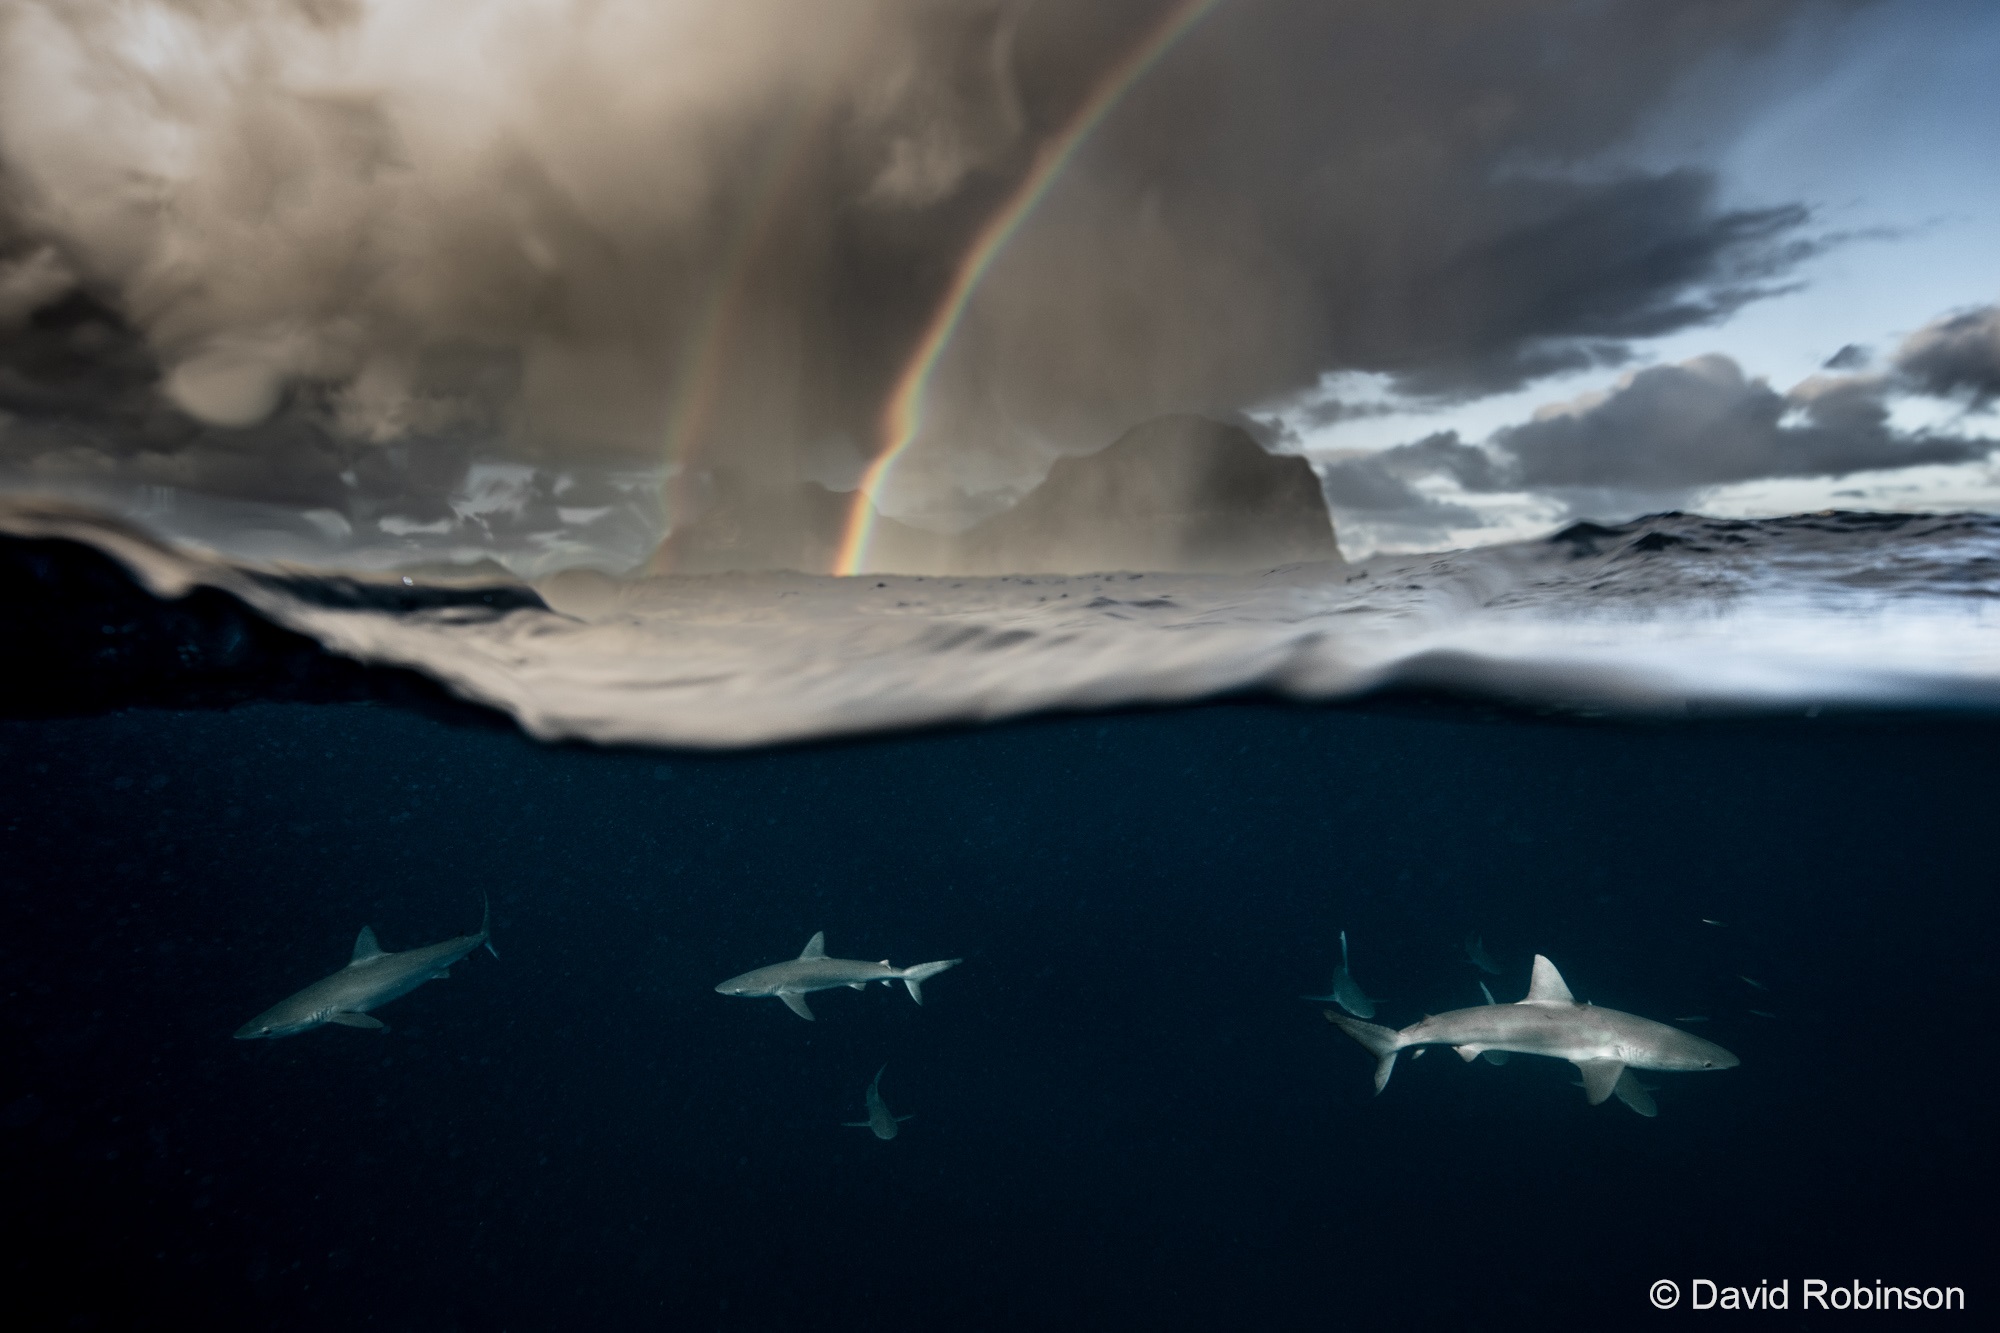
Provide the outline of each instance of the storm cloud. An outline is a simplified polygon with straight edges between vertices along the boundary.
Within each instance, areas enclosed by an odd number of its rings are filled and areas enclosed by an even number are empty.
[[[2000,306],[1990,305],[1940,318],[1910,337],[1896,355],[1896,369],[1922,392],[1942,397],[1963,397],[1975,408],[1984,408],[2000,398]]]
[[[1546,497],[1570,515],[1622,519],[1647,511],[1695,505],[1714,488],[1745,482],[1793,478],[1832,478],[1932,464],[1959,464],[1985,459],[2000,447],[2000,440],[1979,435],[1897,429],[1891,418],[1896,396],[1912,394],[1991,400],[1994,312],[1991,308],[1942,317],[1907,338],[1883,373],[1818,374],[1782,393],[1728,357],[1714,354],[1628,373],[1613,388],[1542,408],[1531,420],[1502,428],[1475,445],[1448,431],[1367,455],[1331,460],[1324,465],[1327,494],[1336,511],[1363,518],[1384,540],[1419,543],[1483,523],[1476,510],[1449,497],[1516,493]]]
[[[973,237],[1105,74],[1174,8],[1155,0],[1070,5],[916,0],[493,0],[442,8],[349,0],[0,0],[0,469],[12,484],[165,486],[334,513],[356,534],[467,520],[460,511],[473,464],[530,466],[548,494],[650,469],[733,475],[783,527],[790,492],[853,473],[881,444],[881,406]],[[1844,6],[1796,0],[1700,0],[1584,6],[1553,0],[1238,4],[1223,2],[1124,98],[987,276],[935,376],[925,431],[886,499],[906,513],[974,517],[1029,489],[1057,457],[1099,449],[1136,422],[1173,411],[1230,414],[1308,391],[1331,369],[1381,373],[1407,393],[1461,399],[1632,356],[1632,342],[1715,320],[1774,289],[1819,245],[1804,207],[1725,208],[1702,166],[1639,167],[1620,149],[1692,70],[1766,49],[1800,23],[1834,23]],[[1508,446],[1521,469],[1595,456],[1552,426]],[[1943,346],[1909,370],[1991,395]],[[702,485],[678,485],[662,522],[697,518]],[[576,535],[550,502],[529,536]],[[1662,477],[1700,473],[1692,456],[1656,465]],[[1821,455],[1783,429],[1766,445]]]

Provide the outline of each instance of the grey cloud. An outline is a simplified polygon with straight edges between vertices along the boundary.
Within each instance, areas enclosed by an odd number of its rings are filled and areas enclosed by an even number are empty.
[[[1342,422],[1389,415],[1398,409],[1385,403],[1353,403],[1334,398],[1309,402],[1295,413],[1300,425],[1309,429],[1324,429]]]
[[[1919,391],[1942,397],[1965,397],[1976,407],[1985,407],[2000,398],[2000,305],[1991,305],[1938,319],[1909,337],[1896,353],[1895,366]]]
[[[1398,387],[1405,393],[1462,396],[1516,388],[1532,378],[1625,362],[1628,342],[1718,321],[1753,300],[1779,289],[1775,279],[1818,248],[1798,234],[1809,214],[1797,206],[1717,213],[1713,208],[1714,180],[1702,172],[1682,171],[1610,181],[1583,192],[1562,183],[1519,183],[1506,192],[1521,197],[1509,207],[1527,219],[1420,278],[1409,299],[1434,313],[1431,354],[1407,369],[1397,368]]]
[[[1507,471],[1514,487],[1536,491],[1621,490],[1637,495],[1681,499],[1713,486],[1765,478],[1833,476],[1920,464],[1962,462],[1986,455],[1995,442],[1907,435],[1890,428],[1882,383],[1869,377],[1815,378],[1784,395],[1745,375],[1733,359],[1715,355],[1639,371],[1602,399],[1499,431],[1490,443],[1510,461]]]
[[[1493,456],[1484,450],[1463,443],[1455,432],[1440,432],[1419,441],[1370,454],[1334,460],[1321,468],[1322,485],[1330,505],[1340,518],[1361,520],[1376,539],[1400,542],[1434,540],[1441,531],[1481,526],[1481,519],[1476,509],[1427,495],[1413,483],[1429,475],[1446,474],[1470,491],[1497,489]]]
[[[1725,356],[1711,355],[1634,372],[1609,391],[1544,409],[1532,420],[1501,429],[1477,447],[1448,432],[1366,456],[1332,461],[1321,469],[1336,512],[1374,525],[1378,516],[1391,525],[1393,540],[1416,541],[1480,523],[1468,507],[1427,495],[1414,483],[1441,476],[1470,494],[1521,493],[1558,501],[1569,513],[1620,519],[1650,510],[1697,504],[1703,494],[1719,486],[1774,478],[1841,477],[1856,473],[1980,460],[2000,448],[2000,440],[1900,431],[1890,423],[1890,400],[1906,381],[1886,374],[1821,375],[1781,394]]]
[[[680,463],[759,476],[773,495],[822,470],[829,438],[880,446],[880,405],[971,240],[1110,66],[1168,10],[1164,0],[1055,5],[999,0],[665,0],[644,4],[499,0],[477,7],[171,0],[0,0],[0,398],[17,420],[0,439],[0,472],[82,471],[355,509],[356,532],[382,512],[441,517],[474,458],[513,458],[549,474]],[[1616,150],[1687,72],[1841,11],[1813,0],[1683,0],[1583,7],[1560,0],[1315,3],[1222,5],[1122,102],[991,271],[933,380],[916,479],[937,488],[1018,495],[1061,455],[1101,448],[1134,422],[1176,410],[1228,415],[1310,389],[1330,368],[1385,372],[1408,392],[1461,397],[1627,356],[1628,342],[1711,320],[1776,287],[1813,246],[1803,209],[1724,210],[1702,170],[1621,170]],[[71,282],[104,317],[53,331],[27,317]]]

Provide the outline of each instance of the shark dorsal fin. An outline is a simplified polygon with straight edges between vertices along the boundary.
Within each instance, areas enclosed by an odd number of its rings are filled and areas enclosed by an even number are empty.
[[[1522,1003],[1575,1004],[1574,998],[1554,964],[1544,956],[1537,954],[1534,959],[1533,970],[1529,992]]]
[[[804,959],[814,959],[826,957],[824,931],[815,933],[807,943],[799,958]]]
[[[380,946],[372,927],[363,926],[358,934],[349,966],[372,961],[383,956],[385,952]]]

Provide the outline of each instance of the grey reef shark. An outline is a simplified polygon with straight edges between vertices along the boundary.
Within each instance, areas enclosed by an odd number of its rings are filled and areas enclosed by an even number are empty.
[[[930,962],[898,969],[885,960],[871,962],[827,957],[823,932],[815,933],[797,958],[761,967],[724,981],[714,988],[720,994],[749,998],[778,997],[799,1017],[810,1021],[815,1017],[804,997],[809,993],[841,987],[864,990],[870,981],[879,981],[886,985],[901,979],[915,1003],[923,1004],[920,983],[962,962],[962,958]]]
[[[885,1064],[878,1072],[867,1089],[866,1098],[867,1119],[859,1122],[843,1122],[843,1127],[869,1128],[879,1140],[888,1141],[898,1136],[900,1123],[912,1119],[913,1115],[896,1116],[891,1113],[879,1091],[880,1080],[886,1069]]]
[[[402,952],[383,951],[372,928],[365,926],[359,932],[350,962],[342,970],[303,989],[245,1024],[234,1036],[240,1040],[287,1037],[327,1023],[384,1031],[388,1027],[368,1012],[405,995],[426,982],[448,976],[448,969],[482,946],[499,958],[490,941],[490,907],[483,907],[481,926],[476,933],[452,938],[436,944]]]
[[[1635,1079],[1631,1070],[1678,1072],[1727,1069],[1739,1065],[1739,1058],[1718,1045],[1662,1023],[1575,1000],[1555,966],[1544,956],[1536,955],[1528,996],[1514,1004],[1489,1004],[1431,1016],[1400,1031],[1363,1022],[1330,1009],[1324,1015],[1378,1058],[1374,1084],[1378,1093],[1388,1084],[1399,1051],[1449,1045],[1468,1062],[1490,1052],[1508,1052],[1570,1060],[1578,1067],[1590,1105],[1598,1105],[1614,1094],[1642,1116],[1656,1113],[1650,1090]]]
[[[1372,1019],[1376,1012],[1376,1000],[1366,994],[1352,976],[1349,964],[1347,937],[1344,929],[1340,934],[1342,960],[1334,974],[1329,993],[1325,995],[1301,997],[1311,1002],[1336,1004],[1357,1018]]]
[[[1502,975],[1502,970],[1494,961],[1485,948],[1482,937],[1475,935],[1466,935],[1464,945],[1467,959],[1472,965],[1491,975]]]

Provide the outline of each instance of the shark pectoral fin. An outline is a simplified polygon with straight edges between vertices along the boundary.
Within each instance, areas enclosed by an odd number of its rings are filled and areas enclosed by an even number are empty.
[[[449,967],[439,970],[432,974],[431,980],[449,979],[450,975]]]
[[[868,1121],[860,1122],[842,1122],[842,1127],[865,1128],[872,1128],[872,1123]]]
[[[916,1118],[914,1113],[896,1116],[893,1118],[899,1123],[908,1121]]]
[[[1615,1093],[1620,1100],[1636,1113],[1649,1118],[1657,1116],[1657,1106],[1651,1095],[1651,1089],[1639,1082],[1630,1070],[1626,1069],[1620,1075],[1614,1087]]]
[[[372,927],[363,926],[358,934],[349,966],[370,962],[383,956],[385,951],[381,948]]]
[[[1483,1058],[1489,1063],[1495,1065],[1503,1065],[1507,1063],[1509,1055],[1506,1051],[1489,1049],[1483,1052]]]
[[[1624,1064],[1616,1060],[1573,1061],[1581,1075],[1589,1104],[1594,1106],[1600,1104],[1611,1096],[1624,1072]]]
[[[1475,1061],[1484,1052],[1484,1048],[1471,1044],[1464,1044],[1453,1048],[1461,1057],[1464,1061],[1469,1063]]]
[[[807,1021],[813,1021],[815,1016],[809,1007],[803,995],[790,992],[779,992],[779,998],[796,1014]]]
[[[328,1017],[328,1022],[356,1028],[387,1031],[387,1025],[367,1014],[352,1012],[337,1012]]]

